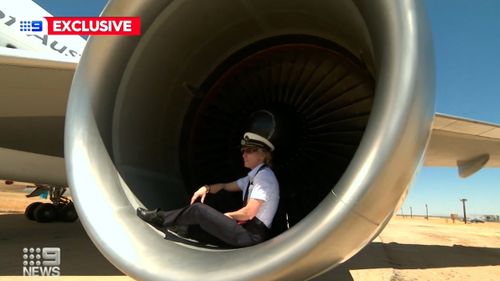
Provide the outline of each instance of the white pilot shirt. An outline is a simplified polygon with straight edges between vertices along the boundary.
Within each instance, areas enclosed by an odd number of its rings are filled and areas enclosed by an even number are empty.
[[[238,186],[243,192],[243,198],[244,200],[246,190],[249,180],[253,183],[249,187],[249,194],[248,199],[252,198],[264,201],[255,216],[264,223],[269,228],[270,228],[279,203],[279,185],[275,175],[271,168],[267,167],[264,168],[257,173],[258,169],[265,164],[261,164],[250,171],[247,176],[239,179],[236,182]]]

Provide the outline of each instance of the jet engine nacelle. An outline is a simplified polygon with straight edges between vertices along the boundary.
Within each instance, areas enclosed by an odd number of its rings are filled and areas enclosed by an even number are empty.
[[[141,37],[94,37],[89,40],[73,80],[66,117],[65,153],[68,177],[79,216],[88,234],[103,254],[124,273],[141,280],[302,280],[310,278],[352,257],[380,232],[403,197],[424,152],[430,132],[434,108],[432,47],[422,1],[323,0],[311,1],[247,1],[221,0],[139,1],[111,1],[103,13],[107,16],[141,16]],[[280,181],[282,212],[290,229],[259,245],[240,249],[220,250],[189,246],[165,240],[160,234],[135,216],[137,206],[173,208],[186,204],[192,192],[202,184],[229,181],[243,175],[239,143],[242,134],[252,124],[254,113],[262,110],[270,111],[276,120],[274,167]]]

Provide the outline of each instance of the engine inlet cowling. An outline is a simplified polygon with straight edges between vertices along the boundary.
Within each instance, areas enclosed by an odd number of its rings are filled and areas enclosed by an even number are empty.
[[[110,1],[102,15],[141,16],[141,37],[91,37],[76,71],[71,89],[65,124],[65,155],[68,179],[80,220],[98,249],[120,270],[138,280],[302,280],[311,278],[351,257],[374,238],[387,222],[402,198],[423,154],[430,132],[433,113],[433,69],[431,44],[422,1],[320,0],[303,1],[160,0],[152,1]],[[169,241],[134,215],[137,206],[176,208],[187,204],[193,190],[202,184],[229,181],[244,175],[239,148],[240,137],[251,126],[271,127],[269,122],[258,117],[263,111],[273,118],[274,168],[280,181],[282,210],[291,228],[269,240],[251,247],[227,250],[202,248]]]

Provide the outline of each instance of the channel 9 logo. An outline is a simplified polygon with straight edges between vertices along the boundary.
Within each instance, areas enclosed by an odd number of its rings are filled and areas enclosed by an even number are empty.
[[[60,276],[61,253],[60,248],[56,247],[46,247],[42,248],[36,247],[38,248],[23,248],[23,276]]]
[[[39,20],[30,21],[28,20],[22,20],[24,21],[20,21],[20,31],[23,32],[42,32],[43,30],[43,22]]]

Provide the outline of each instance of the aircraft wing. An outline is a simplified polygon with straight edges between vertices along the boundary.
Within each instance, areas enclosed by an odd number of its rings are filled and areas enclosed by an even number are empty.
[[[52,15],[34,2],[29,0],[19,0],[17,1],[3,1],[0,5],[0,18],[4,17],[0,29],[0,47],[0,59],[0,178],[19,181],[54,184],[63,186],[67,185],[63,152],[64,127],[66,106],[69,90],[75,69],[86,44],[86,40],[79,36],[55,36],[42,33],[31,34],[20,31],[19,24],[24,19],[41,19]]]
[[[66,178],[63,154],[64,121],[67,99],[74,71],[77,64],[73,59],[66,59],[34,51],[4,48],[0,48],[0,132],[0,160],[0,178],[23,181],[66,185]]]
[[[424,165],[429,166],[442,166],[453,167],[458,166],[460,177],[466,177],[471,175],[483,167],[500,167],[500,125],[487,123],[458,117],[441,114],[435,114],[431,138],[425,154]]]

